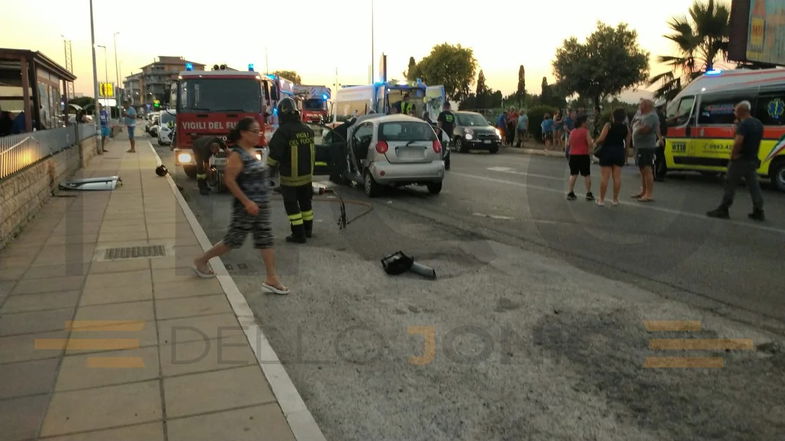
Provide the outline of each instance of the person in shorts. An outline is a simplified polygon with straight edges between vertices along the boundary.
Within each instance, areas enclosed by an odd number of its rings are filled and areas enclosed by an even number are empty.
[[[127,130],[129,140],[131,147],[127,152],[130,153],[135,153],[135,139],[134,135],[136,122],[137,112],[135,108],[129,104],[125,112],[125,123]]]
[[[627,146],[631,146],[631,132],[625,123],[626,113],[624,109],[615,109],[612,115],[612,121],[605,124],[595,143],[595,147],[600,146],[600,150],[597,154],[601,170],[600,196],[596,204],[603,207],[609,181],[612,175],[613,183],[613,193],[612,206],[619,206],[619,196],[621,189],[621,171],[626,162]]]
[[[568,191],[567,199],[571,201],[577,199],[574,190],[578,174],[584,177],[586,191],[585,200],[590,201],[595,200],[591,191],[591,182],[590,171],[591,163],[589,147],[594,143],[587,127],[587,117],[583,116],[578,118],[568,140],[569,152],[569,162],[570,176],[568,182]]]
[[[634,145],[636,150],[636,163],[639,168],[641,176],[641,191],[631,197],[641,202],[654,202],[653,196],[654,176],[653,172],[657,147],[662,142],[661,138],[659,117],[654,110],[654,102],[649,99],[643,99],[640,103],[640,110],[639,115],[633,120],[632,136]]]
[[[109,114],[104,108],[102,104],[99,104],[99,114],[101,133],[101,144],[102,152],[107,152],[109,151],[105,148],[106,140],[111,134],[111,130],[109,126]]]
[[[546,151],[553,141],[553,131],[554,123],[550,113],[546,113],[542,122],[541,123],[542,140],[545,146]]]

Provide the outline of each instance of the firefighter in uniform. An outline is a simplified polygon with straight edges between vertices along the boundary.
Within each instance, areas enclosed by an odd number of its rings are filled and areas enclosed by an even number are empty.
[[[294,100],[290,98],[285,98],[278,104],[278,115],[280,124],[269,143],[270,151],[267,162],[270,167],[278,167],[282,194],[285,208],[290,222],[292,235],[286,238],[287,242],[304,243],[312,234],[314,215],[312,208],[312,176],[314,168],[315,154],[314,134],[312,130],[300,121],[299,114]]]
[[[207,182],[209,167],[209,161],[210,157],[222,149],[225,149],[225,144],[221,138],[214,136],[205,136],[196,139],[193,144],[194,161],[196,162],[197,177],[197,182],[200,194],[205,195],[209,195],[209,188]]]

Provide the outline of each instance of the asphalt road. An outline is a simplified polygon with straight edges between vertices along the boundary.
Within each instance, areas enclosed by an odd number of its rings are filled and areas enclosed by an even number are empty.
[[[777,344],[785,335],[785,296],[780,286],[785,232],[785,195],[765,190],[769,221],[760,225],[746,219],[750,199],[741,188],[729,222],[704,218],[703,213],[715,205],[721,194],[720,182],[696,175],[673,177],[655,187],[655,203],[643,205],[628,199],[638,185],[634,168],[624,169],[623,206],[599,208],[584,200],[565,201],[565,159],[524,155],[509,150],[496,154],[455,154],[442,194],[432,197],[423,189],[392,190],[372,202],[358,190],[342,187],[336,189],[347,202],[348,229],[337,230],[338,206],[334,198],[320,197],[315,203],[317,237],[304,246],[294,247],[277,240],[282,279],[294,290],[287,298],[260,294],[262,262],[249,243],[224,259],[269,339],[329,440],[719,440],[782,439],[785,434],[785,352]],[[198,196],[194,182],[175,170],[175,178],[208,235],[217,242],[229,223],[229,195]],[[750,338],[758,348],[748,351],[696,351],[660,353],[647,342],[654,337]],[[383,274],[378,259],[400,249],[437,269],[438,281],[428,281],[411,274],[393,277]],[[722,358],[723,369],[644,369],[646,357],[683,355]],[[646,332],[643,320],[699,320],[702,328],[694,332]],[[278,238],[289,233],[281,201],[273,200],[274,230]],[[158,150],[165,163],[172,161],[166,148]]]

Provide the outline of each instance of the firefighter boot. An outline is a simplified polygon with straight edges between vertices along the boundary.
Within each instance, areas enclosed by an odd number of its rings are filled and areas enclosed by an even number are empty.
[[[311,220],[305,220],[304,223],[305,237],[308,238],[312,238],[313,234],[312,235],[313,227],[313,221]]]
[[[197,179],[197,184],[201,195],[209,195],[210,190],[209,189],[206,179]]]
[[[286,237],[286,241],[291,243],[295,243],[302,244],[306,243],[306,236],[304,224],[300,224],[298,225],[291,225],[292,235]]]

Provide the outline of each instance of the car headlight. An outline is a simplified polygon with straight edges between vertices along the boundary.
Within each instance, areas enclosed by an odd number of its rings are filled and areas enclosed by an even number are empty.
[[[501,133],[500,129],[496,128],[495,129],[496,135],[501,138]]]
[[[473,138],[473,135],[469,133],[466,133],[465,135],[465,139],[470,140],[474,139]]]
[[[189,153],[179,153],[177,157],[179,163],[184,164],[190,164],[192,161],[192,155]]]
[[[257,152],[256,154],[255,152],[255,156],[257,160],[261,161],[262,159],[262,154]]]

